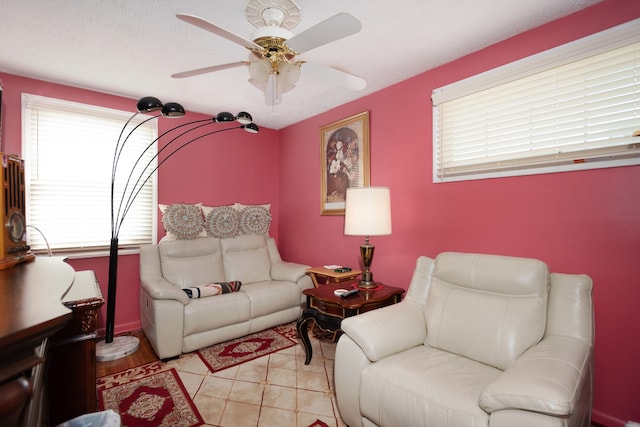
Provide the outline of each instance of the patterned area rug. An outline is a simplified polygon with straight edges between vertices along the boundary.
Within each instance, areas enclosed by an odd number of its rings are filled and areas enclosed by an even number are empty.
[[[203,425],[204,421],[193,403],[174,369],[167,369],[159,362],[155,362],[98,379],[97,383],[98,403],[100,410],[112,409],[120,414],[122,426],[134,427],[151,426],[190,427]]]
[[[216,372],[260,357],[292,346],[296,344],[296,330],[292,323],[282,326],[248,335],[244,337],[211,346],[197,351],[199,356],[211,372]]]

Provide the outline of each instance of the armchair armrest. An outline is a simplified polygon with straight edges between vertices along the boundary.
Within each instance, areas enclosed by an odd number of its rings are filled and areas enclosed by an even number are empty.
[[[423,344],[426,336],[426,326],[423,306],[408,298],[399,303],[344,319],[341,324],[342,331],[346,334],[359,346],[370,361],[377,361],[391,355],[412,347]]]
[[[505,409],[518,409],[559,416],[568,416],[578,409],[580,394],[585,381],[591,381],[591,344],[573,337],[549,336],[527,351],[510,367],[501,375],[484,389],[479,400],[480,406],[489,413]]]
[[[189,298],[185,292],[173,285],[161,276],[144,276],[141,281],[141,285],[149,294],[154,299],[166,299],[177,300],[184,305],[189,304]]]
[[[296,282],[306,274],[306,270],[310,267],[305,265],[297,263],[284,261],[278,261],[272,263],[271,272],[271,278],[274,280],[280,280],[287,281]]]

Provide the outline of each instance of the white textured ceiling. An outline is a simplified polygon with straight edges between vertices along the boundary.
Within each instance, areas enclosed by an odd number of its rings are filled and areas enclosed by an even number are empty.
[[[212,115],[220,111],[249,111],[260,126],[279,129],[388,86],[527,30],[594,4],[600,0],[296,0],[302,11],[302,21],[291,31],[295,34],[339,12],[348,12],[360,19],[364,28],[359,33],[302,54],[295,58],[338,68],[365,78],[368,82],[367,89],[357,92],[321,84],[302,74],[294,90],[285,94],[282,103],[273,108],[265,105],[264,94],[248,82],[248,69],[241,67],[184,79],[171,79],[171,73],[247,59],[247,50],[227,40],[181,21],[174,16],[178,13],[197,15],[247,39],[255,28],[245,19],[244,0],[0,0],[0,71],[135,98],[151,94],[166,102],[175,101],[183,104],[186,109]]]

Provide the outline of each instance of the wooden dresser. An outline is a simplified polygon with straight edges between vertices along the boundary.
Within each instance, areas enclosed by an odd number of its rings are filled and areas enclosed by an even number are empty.
[[[86,281],[89,274],[80,274],[77,279],[73,268],[58,257],[37,257],[34,261],[22,263],[5,270],[0,270],[0,426],[41,426],[50,424],[47,395],[65,396],[68,401],[72,399],[69,390],[48,375],[55,355],[64,353],[68,347],[75,359],[68,358],[63,369],[69,374],[76,387],[79,382],[86,384],[89,380],[80,373],[93,365],[93,392],[85,390],[95,403],[95,358],[95,351],[89,356],[86,348],[80,351],[73,343],[72,335],[80,341],[86,337],[88,342],[91,332],[83,333],[93,328],[95,334],[95,319],[91,321],[81,320],[94,315],[84,312],[88,304],[102,304],[98,302],[86,303],[94,297],[76,299],[75,286]],[[67,333],[65,325],[75,325],[76,319],[80,319],[79,333]],[[66,306],[62,301],[69,301],[71,308]],[[49,393],[45,390],[48,384],[50,388]],[[52,360],[46,363],[50,355]]]

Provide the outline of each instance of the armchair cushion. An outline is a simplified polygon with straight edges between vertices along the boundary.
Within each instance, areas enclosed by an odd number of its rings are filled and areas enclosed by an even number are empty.
[[[545,264],[537,260],[476,254],[444,253],[437,257],[429,294],[424,308],[427,325],[426,344],[502,369],[510,367],[519,356],[542,338],[545,328],[548,287],[548,272]]]
[[[423,345],[419,345],[405,351],[392,355],[364,368],[361,375],[360,396],[361,414],[378,426],[488,426],[489,415],[478,406],[477,401],[482,389],[500,375],[500,370],[458,355]]]

